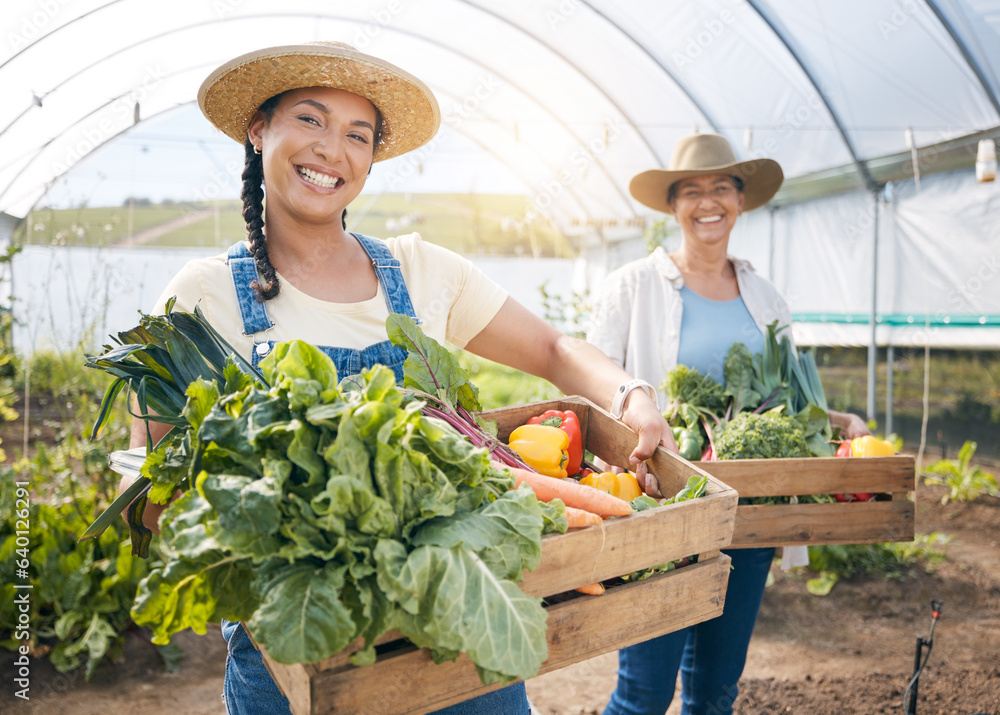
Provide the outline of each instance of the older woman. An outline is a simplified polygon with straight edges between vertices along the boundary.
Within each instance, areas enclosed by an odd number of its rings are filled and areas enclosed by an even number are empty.
[[[620,268],[609,277],[595,303],[588,340],[634,376],[658,386],[674,365],[685,364],[722,382],[724,358],[733,342],[743,342],[751,352],[761,352],[766,325],[776,320],[783,326],[792,323],[788,305],[773,285],[755,272],[748,262],[728,255],[729,236],[741,213],[767,204],[784,180],[780,166],[770,158],[738,162],[726,138],[713,134],[696,134],[677,141],[667,170],[649,170],[634,177],[629,185],[632,195],[646,206],[673,215],[682,230],[682,245],[672,253],[658,247],[651,255]],[[727,550],[733,564],[724,611],[720,617],[620,651],[619,679],[605,714],[664,713],[672,700],[679,668],[682,680],[683,714],[731,713],[774,549]],[[831,422],[850,438],[869,433],[860,416],[830,411]]]

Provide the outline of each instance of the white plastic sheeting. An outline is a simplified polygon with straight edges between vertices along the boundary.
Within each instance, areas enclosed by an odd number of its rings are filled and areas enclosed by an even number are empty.
[[[911,128],[918,148],[1000,126],[1000,3],[996,0],[840,0],[700,0],[366,0],[333,3],[316,0],[180,0],[154,4],[143,0],[8,0],[1,20],[0,85],[0,211],[23,217],[51,183],[95,149],[129,131],[133,124],[192,102],[200,82],[210,69],[238,54],[261,46],[338,38],[397,63],[427,81],[441,99],[445,117],[440,150],[425,151],[419,171],[397,171],[406,190],[422,191],[422,177],[452,177],[460,191],[468,188],[467,168],[469,152],[483,158],[487,172],[503,172],[534,200],[538,209],[562,224],[632,217],[645,211],[627,196],[627,180],[639,171],[665,164],[675,139],[695,129],[722,131],[743,155],[775,157],[791,178],[847,165],[860,187],[870,183],[867,161],[906,150],[905,129]]]
[[[27,246],[13,259],[15,280],[0,282],[6,300],[13,303],[15,319],[12,340],[15,348],[22,356],[38,351],[83,349],[92,353],[112,342],[109,336],[137,325],[140,311],[149,311],[169,280],[189,260],[218,253],[219,249],[134,247],[100,249],[89,247]],[[513,257],[495,256],[470,256],[471,260],[490,277],[502,285],[530,310],[541,316],[546,311],[538,287],[547,281],[563,280],[576,269],[573,259],[540,258],[529,262]]]
[[[423,150],[377,165],[362,201],[385,192],[518,192],[531,199],[525,218],[540,212],[576,238],[592,262],[593,276],[644,250],[638,234],[651,213],[628,196],[627,183],[636,172],[666,165],[675,140],[693,130],[722,132],[742,157],[768,156],[781,162],[788,179],[774,206],[745,216],[733,244],[734,254],[747,256],[789,296],[803,342],[869,343],[870,329],[856,326],[874,310],[881,321],[877,341],[994,346],[1000,302],[996,264],[998,186],[972,180],[975,138],[1000,135],[1000,0],[504,0],[359,0],[355,2],[238,0],[7,0],[0,24],[0,211],[19,217],[60,195],[72,205],[95,201],[106,188],[125,195],[195,199],[236,197],[242,149],[213,131],[193,106],[198,85],[212,68],[241,53],[268,45],[336,39],[391,60],[425,80],[441,100],[444,122],[438,138]],[[874,195],[889,178],[897,181],[894,197],[874,212]],[[923,175],[917,195],[907,139],[909,129]],[[990,328],[954,326],[983,318]],[[873,247],[877,241],[877,274],[872,272]]]

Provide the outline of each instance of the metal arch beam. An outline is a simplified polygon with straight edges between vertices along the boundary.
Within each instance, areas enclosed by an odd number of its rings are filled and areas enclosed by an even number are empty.
[[[500,153],[466,132],[462,132],[460,127],[456,127],[456,131],[478,146],[485,152],[497,160],[506,167],[523,182],[526,187],[533,187],[533,182],[523,175],[516,165],[508,160]],[[571,185],[566,188],[579,208],[588,219],[593,215],[588,211],[586,202],[581,199]],[[543,159],[539,160],[554,173],[558,173],[557,167],[553,166]],[[445,92],[448,96],[457,99],[453,94]],[[545,214],[540,208],[540,213]]]
[[[20,177],[38,158],[56,138],[52,137],[41,145],[34,154],[15,175],[8,184],[0,193],[0,202],[6,196],[11,187],[15,185]],[[63,133],[79,124],[103,109],[118,101],[123,97],[128,96],[128,91],[111,99],[95,108],[75,121],[63,130]],[[88,155],[98,147],[103,145],[126,131],[136,124],[132,125],[112,134],[88,151]],[[77,163],[67,166],[66,170],[52,177],[48,183],[52,183],[63,175]],[[161,110],[152,116],[157,116],[165,110]],[[179,105],[174,105],[171,109]],[[172,76],[176,73],[166,76]]]
[[[354,23],[356,19],[337,15],[310,13],[262,13],[207,20],[175,28],[146,38],[114,51],[75,73],[74,77],[109,58],[150,41],[176,33],[195,28],[209,25],[266,18],[301,17],[317,17]],[[587,146],[581,137],[539,98],[526,91],[503,74],[496,72],[507,84],[527,97],[553,118],[557,124],[582,146]],[[596,165],[625,205],[636,216],[635,210],[620,186],[613,180],[603,163],[596,161]],[[464,59],[471,64],[490,71],[495,71],[478,60],[451,47],[443,46],[450,52]],[[412,31],[389,26],[388,30],[424,41],[430,41],[430,38]],[[0,199],[7,193],[5,188],[0,194]],[[25,115],[24,111],[14,121]]]
[[[457,127],[460,133],[509,169],[529,188],[533,185],[531,181],[521,173],[517,167],[506,159],[502,154]],[[32,158],[28,160],[24,167],[0,194],[0,201],[4,197],[9,189],[23,173],[51,143],[51,139],[40,147]],[[128,92],[112,99],[83,116],[66,129],[70,129],[102,109],[112,104],[128,94]],[[587,209],[586,204],[570,186],[568,192],[588,219],[591,215]],[[100,144],[95,146],[91,151],[109,142],[133,128],[133,124],[109,136]],[[192,104],[192,101],[174,105],[142,119],[140,123],[166,112],[188,104]],[[68,166],[66,170],[51,178],[49,182],[49,186],[70,171],[74,167]],[[165,76],[170,77],[190,71],[203,65],[196,65],[175,72]],[[29,209],[29,214],[45,194],[44,190]]]
[[[959,35],[957,30],[940,8],[937,0],[925,0],[927,5],[956,46],[968,66],[977,79],[998,117],[1000,119],[1000,99],[991,87],[987,79],[986,74],[979,62],[973,55],[966,44]]]
[[[667,75],[674,84],[688,99],[706,121],[711,129],[716,133],[721,133],[718,123],[684,83],[643,44],[625,30],[605,13],[595,7],[587,0],[576,0],[582,5],[586,7],[629,40],[660,68],[663,73]]]
[[[2,63],[0,63],[0,70],[23,53],[57,33],[63,29],[88,16],[123,1],[124,0],[112,0],[105,4],[90,10],[76,17],[48,33],[44,35],[34,42],[30,43],[25,47],[18,51]]]
[[[627,124],[633,129],[652,157],[656,159],[656,152],[643,133],[638,129],[638,125],[618,103],[605,91],[603,87],[592,79],[564,54],[556,49],[553,45],[532,32],[500,15],[495,11],[476,4],[470,0],[457,0],[515,29],[528,37],[565,62],[568,66],[572,67],[608,101],[620,115],[624,117]]]
[[[879,186],[872,176],[865,162],[861,160],[852,142],[846,132],[845,127],[840,117],[821,89],[816,78],[802,57],[792,44],[783,27],[779,27],[779,21],[768,14],[761,6],[761,0],[745,0],[772,31],[786,49],[808,80],[822,101],[844,143],[852,158],[853,162],[863,179],[867,189],[874,192],[879,190]]]

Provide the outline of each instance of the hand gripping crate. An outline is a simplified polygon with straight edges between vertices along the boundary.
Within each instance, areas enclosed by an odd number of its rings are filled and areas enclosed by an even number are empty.
[[[872,501],[770,505],[738,505],[732,548],[808,545],[904,542],[914,539],[914,503],[910,497],[915,487],[915,461],[913,455],[896,455],[887,457],[732,460],[693,463],[737,491],[740,497],[790,496],[797,495],[872,493]]]
[[[719,551],[730,544],[736,511],[737,492],[710,476],[705,497],[606,521],[602,525],[544,536],[541,563],[520,585],[527,594],[545,598],[586,585],[697,554],[697,562],[641,581],[612,586],[601,596],[566,595],[546,606],[548,655],[539,673],[545,673],[718,616],[724,605],[730,559]],[[392,631],[379,639],[375,664],[356,668],[347,661],[352,647],[321,662],[287,665],[275,663],[263,651],[264,661],[296,715],[377,713],[387,715],[427,713],[482,694],[499,686],[483,686],[470,660],[463,655],[453,662],[435,664],[426,650],[418,649]],[[546,409],[572,410],[579,415],[586,448],[608,462],[625,465],[635,443],[635,435],[622,423],[583,398],[568,398],[488,411],[482,417],[497,421],[500,440],[505,440],[513,429]],[[691,475],[704,472],[661,448],[648,464],[666,496],[681,490]]]

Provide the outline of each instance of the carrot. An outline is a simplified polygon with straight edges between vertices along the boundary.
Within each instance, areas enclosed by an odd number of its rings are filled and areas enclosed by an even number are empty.
[[[572,507],[565,507],[565,514],[569,528],[579,528],[594,525],[600,525],[603,521],[602,517],[592,512]]]
[[[629,515],[634,511],[628,502],[597,489],[579,484],[576,480],[554,478],[494,462],[495,467],[508,469],[514,477],[517,484],[527,483],[533,490],[539,500],[547,502],[557,498],[562,500],[566,506],[585,510],[604,517]]]
[[[589,595],[603,595],[605,592],[605,588],[601,582],[594,583],[579,587],[574,590]]]

